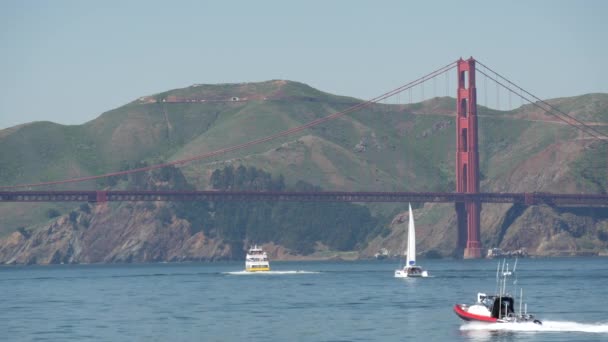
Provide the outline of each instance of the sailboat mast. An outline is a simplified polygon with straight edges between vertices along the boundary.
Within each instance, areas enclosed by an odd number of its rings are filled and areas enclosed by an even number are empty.
[[[409,213],[408,232],[407,255],[406,261],[406,265],[409,266],[415,265],[416,252],[415,241],[415,228],[413,215],[412,211],[411,204],[409,204]]]

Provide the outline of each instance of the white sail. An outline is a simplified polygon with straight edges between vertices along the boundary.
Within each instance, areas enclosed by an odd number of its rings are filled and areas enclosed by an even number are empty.
[[[407,250],[406,265],[411,266],[415,265],[416,254],[415,239],[415,228],[413,215],[412,211],[411,204],[409,204],[409,216],[408,233]]]

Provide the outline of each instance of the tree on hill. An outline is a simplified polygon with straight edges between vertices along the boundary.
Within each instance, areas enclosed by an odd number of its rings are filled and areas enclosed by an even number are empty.
[[[176,202],[161,207],[156,214],[156,218],[164,224],[170,224],[174,216],[190,222],[192,234],[203,231],[207,237],[218,237],[231,246],[234,258],[242,258],[245,249],[244,242],[255,243],[275,242],[299,253],[306,254],[314,251],[315,245],[319,242],[334,250],[347,251],[360,247],[370,238],[382,231],[379,219],[372,216],[367,207],[348,203],[282,202],[264,202],[260,201],[244,202],[217,201],[213,202]],[[213,188],[218,190],[287,191],[322,191],[320,187],[301,181],[296,182],[292,187],[286,186],[283,175],[273,177],[269,172],[253,167],[229,165],[213,171],[210,182]],[[164,169],[149,171],[141,177],[128,180],[136,180],[134,186],[149,190],[176,190],[193,189],[178,168],[169,167]]]
[[[214,202],[214,224],[217,228],[218,235],[232,244],[245,240],[260,243],[273,241],[303,254],[312,252],[317,241],[337,250],[345,251],[351,250],[366,241],[370,233],[381,231],[378,227],[380,221],[372,216],[366,207],[348,203],[321,203],[307,202],[301,203],[279,202],[250,202],[244,203]],[[231,190],[280,191],[284,190],[299,191],[322,191],[320,187],[299,180],[292,188],[286,188],[283,175],[273,178],[271,174],[253,167],[239,165],[236,170],[231,166],[227,166],[222,169],[216,169],[211,175],[211,185],[218,190]]]

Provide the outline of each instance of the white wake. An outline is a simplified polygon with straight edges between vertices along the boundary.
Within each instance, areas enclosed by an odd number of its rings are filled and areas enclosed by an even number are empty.
[[[519,323],[482,323],[478,322],[468,323],[461,326],[459,330],[466,331],[510,331],[533,332],[575,332],[598,333],[608,333],[608,324],[604,323],[589,324],[564,321],[542,321],[542,325],[536,324],[531,322]]]
[[[236,275],[283,275],[304,274],[317,274],[321,272],[312,271],[294,270],[289,270],[287,271],[271,271],[253,272],[241,271],[227,272],[223,272],[223,274]]]

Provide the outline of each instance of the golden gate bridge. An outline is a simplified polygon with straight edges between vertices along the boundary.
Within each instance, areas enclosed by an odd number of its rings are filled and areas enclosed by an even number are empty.
[[[293,128],[254,140],[187,158],[154,165],[111,173],[53,181],[5,186],[0,186],[0,202],[49,202],[82,201],[101,203],[112,201],[277,201],[362,202],[454,202],[456,210],[459,236],[466,236],[466,241],[459,241],[465,258],[481,258],[480,229],[481,203],[510,203],[524,205],[535,205],[544,204],[554,206],[576,205],[581,206],[608,206],[608,194],[560,194],[544,192],[516,193],[480,193],[476,71],[508,91],[510,101],[512,94],[527,102],[559,120],[604,143],[608,141],[607,135],[532,94],[472,57],[466,60],[459,59],[424,76],[372,99],[358,103],[346,109]],[[235,191],[192,191],[90,190],[30,190],[37,187],[75,183],[148,171],[171,166],[177,166],[235,151],[297,133],[373,105],[408,91],[411,99],[411,89],[443,74],[447,75],[454,68],[457,72],[456,107],[456,192],[349,192],[333,191],[311,192]],[[24,188],[29,190],[16,190]]]

